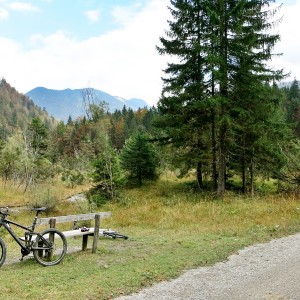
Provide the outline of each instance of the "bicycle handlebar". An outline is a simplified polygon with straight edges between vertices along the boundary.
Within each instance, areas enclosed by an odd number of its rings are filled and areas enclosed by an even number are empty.
[[[0,214],[5,215],[3,216],[8,216],[11,214],[8,212],[19,212],[19,210],[10,209],[7,207],[3,208],[0,208]]]
[[[19,210],[17,210],[11,209],[7,207],[3,207],[1,208],[0,206],[0,215],[2,215],[2,218],[6,218],[6,216],[10,216],[10,213],[8,212],[19,212]],[[36,212],[38,216],[39,212],[46,211],[47,208],[45,207],[41,207],[39,208],[34,208],[30,209],[33,211],[37,211]]]
[[[0,208],[0,214],[2,214],[4,218],[7,216],[9,216],[8,209],[9,208],[4,208]],[[3,209],[4,209],[6,210],[4,211]]]

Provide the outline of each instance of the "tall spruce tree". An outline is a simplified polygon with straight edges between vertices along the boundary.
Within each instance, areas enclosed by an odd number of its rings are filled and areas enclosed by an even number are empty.
[[[162,45],[158,49],[160,54],[165,54],[177,57],[176,63],[170,63],[165,71],[168,77],[164,79],[164,89],[158,106],[161,113],[161,125],[167,126],[168,134],[182,146],[191,147],[196,160],[201,162],[201,158],[208,157],[207,152],[210,148],[212,164],[213,178],[218,178],[216,190],[219,197],[225,192],[226,169],[230,148],[235,144],[240,142],[235,135],[235,124],[240,121],[239,115],[245,111],[255,115],[258,111],[255,106],[257,102],[256,93],[262,91],[265,85],[282,78],[282,70],[276,71],[269,68],[267,63],[272,57],[272,51],[275,44],[279,39],[279,34],[269,34],[268,30],[274,25],[273,16],[278,10],[270,8],[270,4],[275,1],[217,0],[204,1],[198,0],[172,0],[170,10],[174,20],[169,21],[169,30],[165,37],[160,38]],[[204,138],[210,128],[210,141]],[[261,87],[260,91],[256,89],[252,90],[253,86]],[[196,143],[191,144],[197,132]],[[218,163],[218,176],[216,174],[216,163]]]
[[[170,76],[164,79],[164,89],[160,100],[158,106],[161,116],[156,123],[166,130],[170,142],[176,147],[184,147],[185,158],[189,158],[189,165],[197,169],[197,178],[199,186],[202,187],[202,166],[207,163],[206,159],[207,146],[204,142],[204,137],[207,131],[210,127],[212,109],[209,97],[210,95],[210,84],[205,77],[209,72],[210,63],[208,57],[203,54],[209,52],[208,47],[203,41],[207,40],[207,17],[205,14],[205,1],[171,1],[172,6],[170,10],[174,20],[169,21],[170,30],[167,34],[167,38],[161,37],[162,46],[156,47],[161,55],[165,54],[174,56],[180,59],[175,62],[169,63],[165,73]]]

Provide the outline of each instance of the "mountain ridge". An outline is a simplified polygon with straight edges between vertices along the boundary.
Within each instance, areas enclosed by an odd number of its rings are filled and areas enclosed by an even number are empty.
[[[10,136],[15,132],[20,129],[25,130],[32,121],[33,118],[36,117],[40,118],[45,125],[49,128],[53,128],[57,122],[48,112],[44,110],[33,102],[32,99],[21,93],[20,93],[3,78],[0,81],[0,112],[1,110],[0,119],[0,140],[5,139]]]
[[[37,105],[43,108],[56,119],[64,121],[67,121],[69,117],[75,119],[85,114],[83,103],[84,99],[83,93],[87,91],[91,92],[94,100],[98,103],[105,101],[108,105],[108,109],[111,113],[116,110],[123,110],[124,105],[128,108],[135,110],[139,108],[150,107],[148,103],[142,99],[135,98],[127,99],[117,96],[113,96],[103,91],[94,88],[80,89],[72,89],[68,88],[60,90],[46,88],[46,87],[39,86],[31,90],[25,94],[28,97]]]

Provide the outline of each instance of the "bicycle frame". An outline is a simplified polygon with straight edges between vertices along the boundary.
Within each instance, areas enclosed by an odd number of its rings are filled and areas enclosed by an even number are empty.
[[[38,210],[36,215],[31,226],[25,226],[16,222],[6,219],[0,218],[0,228],[2,225],[6,229],[21,248],[21,251],[23,255],[24,256],[28,255],[32,250],[45,250],[45,248],[36,247],[32,247],[31,243],[33,235],[41,237],[40,233],[34,232],[38,217]],[[10,224],[14,225],[25,230],[25,240],[22,239],[18,237],[14,231],[10,226]],[[42,239],[45,243],[47,245],[50,247],[50,245],[42,236]],[[27,239],[27,236],[29,236],[29,239]]]
[[[32,226],[25,226],[10,220],[6,219],[0,219],[0,226],[4,226],[4,227],[10,234],[13,238],[19,245],[22,249],[27,250],[28,250],[28,242],[31,242],[33,234],[34,235],[39,235],[39,234],[34,232],[34,230],[36,223],[37,218],[35,218]],[[20,228],[21,228],[30,233],[30,237],[28,241],[25,238],[25,241],[21,240],[10,226],[10,224],[14,225]],[[26,231],[25,233],[26,236]]]

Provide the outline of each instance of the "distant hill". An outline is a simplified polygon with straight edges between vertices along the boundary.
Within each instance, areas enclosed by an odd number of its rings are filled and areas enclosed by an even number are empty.
[[[289,88],[291,86],[292,82],[293,81],[281,81],[283,82],[279,82],[278,87],[281,88]]]
[[[1,79],[0,82],[0,138],[4,139],[14,133],[18,129],[23,129],[27,128],[28,124],[31,123],[33,117],[38,117],[50,128],[54,127],[57,122],[54,118],[49,115],[46,111],[34,104],[34,102],[25,95],[20,93],[13,87],[8,83],[7,83],[5,79]]]
[[[79,116],[83,116],[85,112],[83,106],[83,93],[85,89],[70,89],[58,90],[48,89],[44,87],[38,87],[26,93],[26,96],[30,97],[35,104],[43,108],[48,112],[54,117],[59,120],[67,121],[70,115],[74,120]],[[88,89],[92,90],[93,98],[99,102],[103,101],[108,104],[108,108],[110,112],[114,112],[116,110],[122,110],[125,104],[126,108],[131,108],[136,111],[138,108],[149,107],[149,106],[144,100],[135,98],[127,100],[123,98],[119,97],[113,96],[100,90],[94,89]]]

